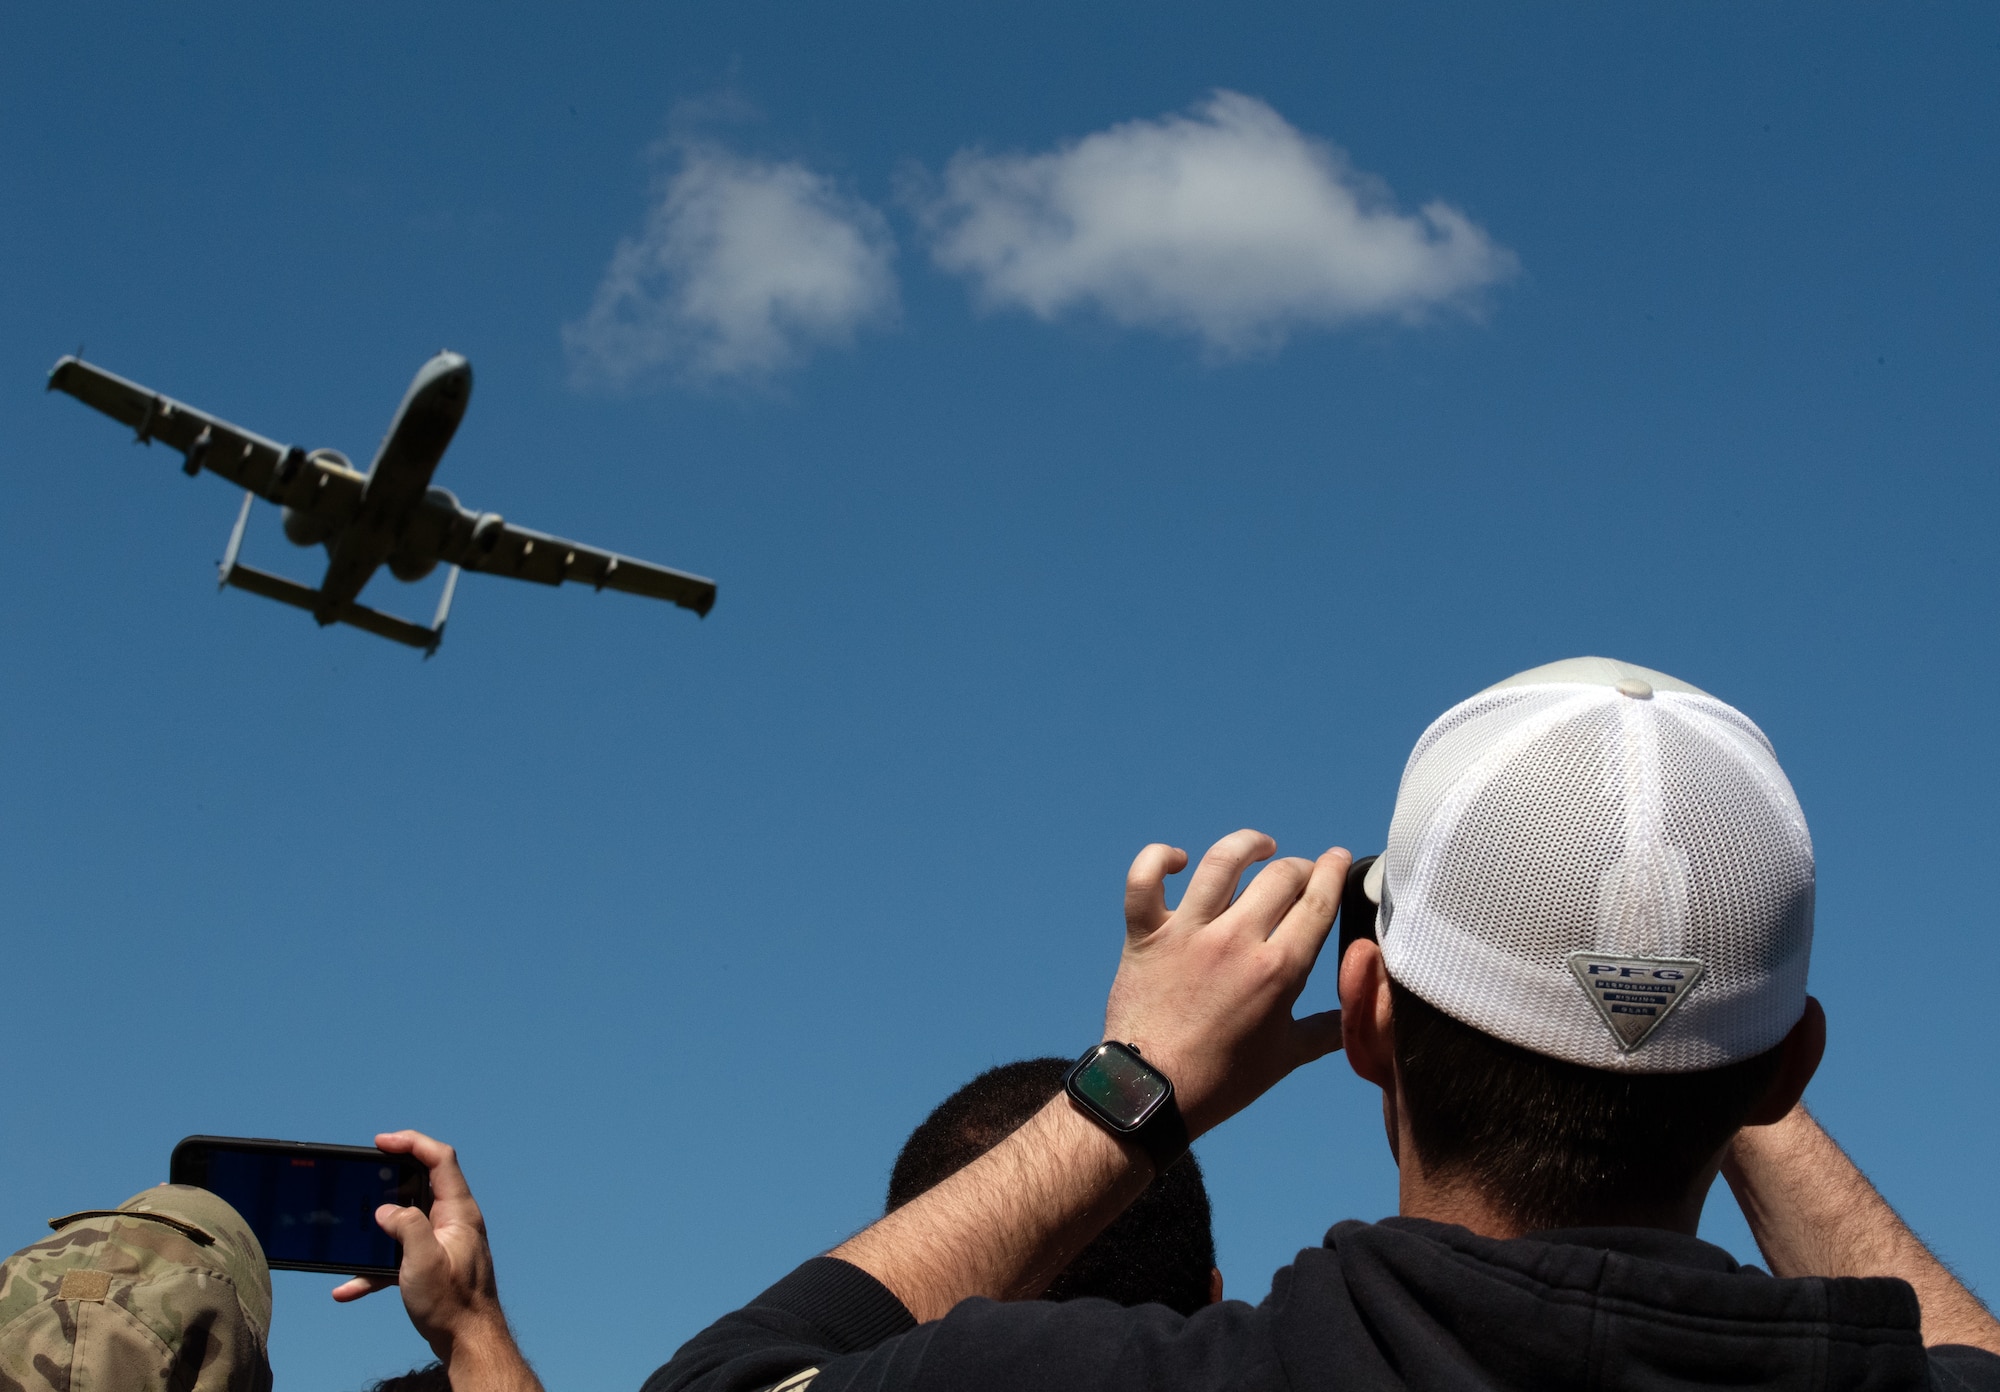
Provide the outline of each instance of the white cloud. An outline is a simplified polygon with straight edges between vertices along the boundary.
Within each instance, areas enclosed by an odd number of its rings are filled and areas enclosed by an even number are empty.
[[[667,370],[695,379],[761,378],[798,362],[815,346],[848,343],[857,327],[895,317],[897,303],[892,239],[881,213],[800,164],[743,159],[709,144],[683,144],[681,167],[665,187],[640,236],[620,241],[585,317],[565,327],[564,336],[579,377],[623,386]]]
[[[987,304],[1022,307],[1046,320],[1078,306],[1094,306],[1120,324],[1195,333],[1215,352],[1234,353],[1278,345],[1291,328],[1383,316],[1412,318],[1435,306],[1467,304],[1472,293],[1514,273],[1517,260],[1456,208],[1432,201],[1413,214],[1398,211],[1381,182],[1352,169],[1342,151],[1303,135],[1261,100],[1220,90],[1188,114],[1125,122],[1045,154],[998,156],[962,150],[946,165],[941,189],[922,209],[937,263],[973,279]]]

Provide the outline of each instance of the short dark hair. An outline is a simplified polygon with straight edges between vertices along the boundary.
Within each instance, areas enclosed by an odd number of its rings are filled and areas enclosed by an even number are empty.
[[[1060,1273],[1043,1297],[1054,1301],[1094,1296],[1129,1306],[1157,1302],[1189,1316],[1209,1303],[1215,1258],[1209,1202],[1199,1165],[1190,1152],[1172,1166]],[[885,1209],[895,1210],[972,1162],[1019,1128],[1061,1091],[1070,1060],[1043,1056],[990,1068],[945,1099],[912,1133],[894,1164]]]
[[[1392,979],[1394,1045],[1413,1142],[1426,1167],[1449,1179],[1463,1180],[1503,1208],[1527,1230],[1627,1224],[1640,1219],[1668,1219],[1684,1204],[1690,1186],[1766,1094],[1780,1066],[1779,1048],[1725,1067],[1689,1073],[1640,1074],[1605,1071],[1551,1058],[1485,1034],[1453,1018]]]
[[[434,1362],[395,1376],[380,1380],[370,1385],[366,1392],[451,1392],[448,1375],[442,1363]]]

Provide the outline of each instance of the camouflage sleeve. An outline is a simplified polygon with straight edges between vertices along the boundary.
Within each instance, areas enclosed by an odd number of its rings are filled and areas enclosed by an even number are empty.
[[[271,1310],[270,1276],[263,1252],[248,1224],[218,1196],[182,1186],[162,1185],[135,1196],[115,1210],[89,1210],[50,1220],[56,1234],[0,1262],[0,1388],[12,1392],[79,1392],[85,1388],[183,1387],[248,1392],[269,1392],[272,1382],[267,1349]]]

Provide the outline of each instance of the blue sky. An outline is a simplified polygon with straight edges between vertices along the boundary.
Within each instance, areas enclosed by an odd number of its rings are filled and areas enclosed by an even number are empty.
[[[413,1124],[458,1142],[491,1220],[509,1308],[550,1385],[634,1386],[688,1334],[876,1212],[896,1145],[933,1102],[985,1064],[1089,1043],[1116,955],[1121,872],[1138,845],[1262,826],[1289,852],[1380,846],[1403,757],[1432,716],[1494,679],[1561,656],[1600,652],[1668,670],[1739,704],[1772,738],[1812,821],[1821,871],[1815,981],[1833,1040],[1811,1100],[1917,1228],[1974,1282],[2000,1286],[1993,1038],[1979,988],[2000,966],[1988,885],[1994,812],[2000,17],[1973,5],[1278,8],[739,4],[514,11],[19,8],[0,20],[0,444],[12,490],[0,520],[7,688],[0,878],[16,1067],[0,1130],[0,1244],[161,1179],[174,1140],[199,1131],[350,1141]],[[475,508],[718,578],[715,613],[469,577],[436,661],[212,584],[236,498],[41,384],[80,341],[94,361],[275,438],[367,456],[414,369],[441,345],[473,359],[473,407],[437,479]],[[1248,1297],[1334,1220],[1394,1208],[1374,1096],[1335,1059],[1308,1069],[1203,1144],[1230,1291]],[[274,1356],[285,1389],[351,1389],[422,1354],[392,1299],[334,1308],[323,1277],[280,1274]],[[262,510],[245,559],[315,580]],[[382,577],[368,598],[422,617],[436,592]],[[1741,1253],[1749,1239],[1721,1195],[1707,1226]]]

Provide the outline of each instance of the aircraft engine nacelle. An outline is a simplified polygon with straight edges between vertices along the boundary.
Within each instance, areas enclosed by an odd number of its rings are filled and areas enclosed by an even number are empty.
[[[504,520],[498,513],[481,513],[474,524],[470,538],[473,549],[482,556],[491,554],[504,532]]]
[[[297,546],[308,547],[318,545],[327,540],[333,530],[330,524],[325,520],[287,506],[282,509],[283,530],[288,540]]]
[[[290,541],[301,547],[311,547],[327,541],[334,529],[326,521],[287,506],[282,509],[284,532]],[[347,456],[338,449],[321,448],[302,454],[295,450],[287,458],[287,462],[297,459],[351,473],[353,466]],[[296,471],[296,464],[291,464],[292,472]]]
[[[399,581],[412,582],[422,579],[434,570],[438,562],[434,556],[414,556],[392,555],[386,564],[393,575]]]
[[[421,504],[408,519],[386,563],[392,575],[400,581],[413,582],[422,579],[436,568],[441,553],[449,549],[454,531],[474,521],[449,490],[434,486],[426,489]]]

